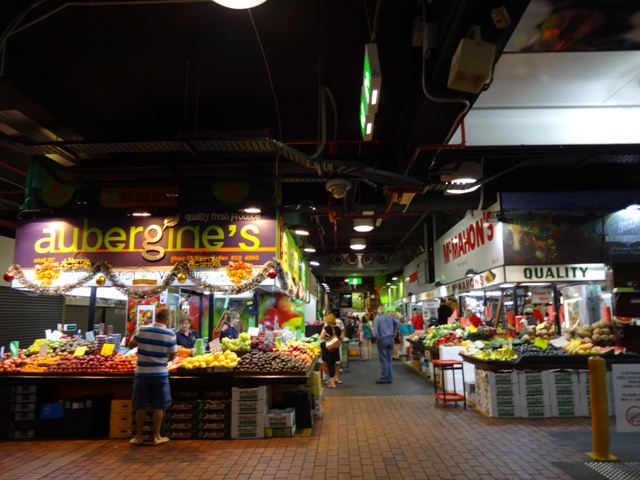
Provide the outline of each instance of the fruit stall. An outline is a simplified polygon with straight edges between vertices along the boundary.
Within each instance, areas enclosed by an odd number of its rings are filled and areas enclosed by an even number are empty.
[[[588,416],[590,411],[588,360],[590,356],[601,356],[606,362],[610,414],[614,416],[611,365],[640,363],[640,354],[618,345],[617,339],[624,334],[625,325],[602,321],[567,329],[562,335],[558,335],[553,324],[546,322],[524,328],[513,336],[511,332],[490,327],[462,327],[457,323],[430,328],[423,332],[417,332],[408,338],[412,344],[412,365],[430,380],[450,390],[453,379],[447,377],[441,378],[430,363],[435,359],[454,359],[463,362],[463,369],[456,373],[456,384],[460,386],[464,374],[466,402],[488,417],[518,418]]]
[[[273,344],[268,342],[264,331],[252,337],[243,332],[238,339],[221,341],[221,350],[194,356],[190,349],[182,348],[169,365],[173,404],[165,413],[165,432],[174,439],[262,438],[266,436],[291,436],[298,429],[311,428],[314,418],[320,417],[322,388],[318,360],[320,348],[316,337],[297,339],[277,335]],[[56,340],[39,340],[26,349],[6,354],[0,363],[0,400],[9,407],[0,414],[0,439],[75,438],[125,438],[132,434],[134,414],[130,402],[136,358],[135,352],[116,352],[114,344],[105,343],[100,349],[96,348],[96,340],[62,339]],[[268,427],[269,410],[295,412],[297,424]],[[245,399],[247,392],[260,392],[253,401]]]

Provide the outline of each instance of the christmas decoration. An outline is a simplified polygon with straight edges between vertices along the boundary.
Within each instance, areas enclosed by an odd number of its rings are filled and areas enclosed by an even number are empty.
[[[102,286],[105,284],[106,280],[104,276],[100,275],[101,276],[96,277],[95,281],[97,286]]]
[[[140,300],[151,298],[168,289],[175,280],[182,283],[189,279],[194,285],[208,291],[228,295],[236,295],[256,289],[265,278],[276,279],[281,292],[286,294],[297,300],[309,301],[310,294],[303,285],[293,279],[290,273],[284,271],[280,262],[274,258],[261,267],[253,277],[237,285],[215,285],[202,280],[198,271],[190,268],[188,262],[183,261],[176,263],[169,273],[163,277],[162,281],[156,285],[150,286],[129,286],[121,282],[111,266],[105,261],[95,263],[85,276],[72,283],[57,286],[45,285],[41,282],[31,281],[25,277],[21,267],[16,264],[11,265],[4,277],[6,281],[9,275],[16,279],[19,283],[32,293],[46,295],[61,295],[80,287],[93,280],[99,285],[99,278],[103,278],[103,284],[108,280],[113,287],[131,299]]]
[[[14,274],[10,272],[6,272],[4,275],[4,280],[9,283],[13,281],[15,277],[14,278]]]

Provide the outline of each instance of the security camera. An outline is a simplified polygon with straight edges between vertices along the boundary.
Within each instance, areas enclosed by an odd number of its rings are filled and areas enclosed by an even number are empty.
[[[328,181],[325,187],[327,191],[331,192],[334,198],[339,199],[344,198],[347,192],[351,187],[350,181],[341,178],[337,178]]]

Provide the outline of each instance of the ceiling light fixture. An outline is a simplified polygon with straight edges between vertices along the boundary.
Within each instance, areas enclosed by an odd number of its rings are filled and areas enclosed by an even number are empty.
[[[366,242],[364,238],[361,238],[357,237],[355,238],[351,238],[350,241],[350,248],[354,250],[362,250],[366,248]]]
[[[222,6],[233,9],[249,9],[260,5],[267,0],[212,0],[216,3]]]
[[[373,220],[368,218],[363,218],[365,219],[358,219],[354,220],[354,230],[360,232],[364,233],[372,231],[374,229]]]
[[[311,266],[319,266],[320,264],[319,262],[315,261],[310,261],[309,264]]]
[[[309,236],[309,232],[306,228],[300,227],[294,227],[294,230],[293,230],[296,235],[303,236]]]
[[[306,252],[311,253],[315,253],[316,251],[315,247],[313,245],[309,244],[308,244],[302,249]]]
[[[467,270],[465,274],[466,277],[472,277],[476,275],[478,273],[472,268],[471,268]]]

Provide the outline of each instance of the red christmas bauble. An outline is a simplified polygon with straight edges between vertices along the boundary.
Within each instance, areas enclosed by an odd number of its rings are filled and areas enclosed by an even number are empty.
[[[10,272],[6,272],[3,277],[5,281],[10,283],[11,282],[14,280],[14,274]]]
[[[270,269],[267,273],[267,277],[271,279],[275,279],[277,275],[277,273],[275,269]]]

